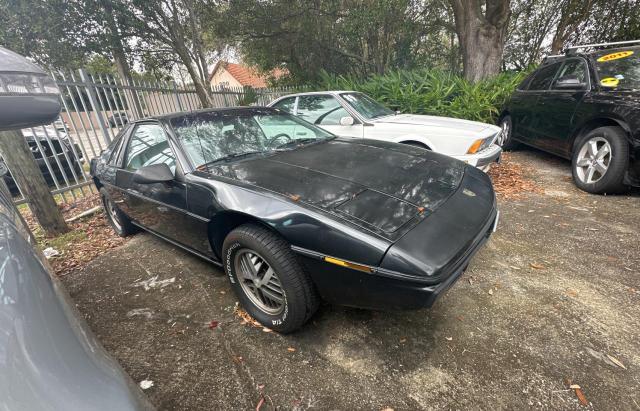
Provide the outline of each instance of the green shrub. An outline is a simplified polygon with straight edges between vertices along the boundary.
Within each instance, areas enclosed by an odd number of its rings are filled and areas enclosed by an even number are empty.
[[[491,123],[495,122],[500,110],[515,88],[528,73],[524,72],[504,72],[492,78],[475,83],[470,83],[463,78],[450,72],[434,69],[422,69],[410,71],[396,71],[363,79],[345,76],[335,76],[324,72],[321,76],[321,81],[317,88],[328,90],[354,90],[363,92],[393,109],[406,113],[425,114],[461,118]]]

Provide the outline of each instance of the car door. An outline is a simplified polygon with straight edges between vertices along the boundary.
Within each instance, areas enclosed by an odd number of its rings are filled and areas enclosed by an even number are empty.
[[[327,94],[319,94],[317,95],[307,95],[299,96],[296,107],[296,115],[307,121],[341,137],[354,138],[363,138],[363,126],[358,120],[354,119],[342,105],[334,96]],[[342,124],[342,118],[347,119],[351,119],[352,124]]]
[[[547,92],[551,85],[562,63],[556,62],[540,68],[534,75],[522,99],[514,124],[514,133],[516,133],[517,139],[532,145],[539,146],[539,134],[546,120],[539,110],[538,102],[539,98]]]
[[[581,58],[577,57],[565,60],[551,85],[550,89],[540,95],[538,99],[536,110],[539,117],[545,120],[538,123],[537,138],[537,143],[541,148],[563,156],[571,150],[569,138],[574,125],[573,120],[575,111],[587,92],[589,85],[589,79],[586,62]],[[562,89],[556,86],[556,82],[567,78],[577,78],[584,86],[574,89]]]
[[[157,122],[149,122],[136,125],[128,141],[122,165],[116,172],[116,184],[123,193],[123,202],[119,205],[134,222],[165,237],[184,243],[186,237],[182,234],[189,222],[186,212],[186,186],[181,168],[176,159],[174,148],[168,138],[163,126]],[[167,164],[176,177],[173,181],[166,183],[156,183],[144,184],[133,181],[133,177],[136,171],[143,167],[162,163]]]

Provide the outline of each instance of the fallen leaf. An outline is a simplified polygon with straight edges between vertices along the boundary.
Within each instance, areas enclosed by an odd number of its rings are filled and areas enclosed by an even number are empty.
[[[265,402],[265,400],[264,396],[261,396],[261,397],[257,405],[256,406],[256,411],[259,411],[262,406]]]
[[[401,343],[404,343],[408,340],[406,338],[402,338],[398,341]]]
[[[289,347],[288,346],[287,351],[291,352],[295,352],[296,350],[296,349],[292,347]]]
[[[217,327],[218,327],[219,323],[218,321],[212,320],[211,322],[210,320],[209,326],[208,324],[209,329],[213,329]]]
[[[567,289],[566,293],[568,296],[575,297],[579,294],[578,293],[576,290],[571,289]]]
[[[542,264],[534,263],[530,263],[529,266],[535,269],[543,269],[545,268]]]
[[[457,319],[458,320],[462,322],[463,320],[464,322],[464,317],[461,315],[460,315],[456,317]]]
[[[623,363],[616,358],[608,354],[607,353],[607,357],[615,364],[619,367],[625,369],[626,371],[626,368]]]
[[[579,401],[582,406],[588,406],[589,404],[583,392],[580,388],[576,389],[575,388],[575,393]]]

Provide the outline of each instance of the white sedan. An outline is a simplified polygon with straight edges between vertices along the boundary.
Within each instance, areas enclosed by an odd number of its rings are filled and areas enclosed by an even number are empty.
[[[413,145],[454,157],[486,171],[493,162],[499,161],[501,149],[495,142],[502,131],[496,126],[473,121],[445,117],[396,113],[362,93],[351,91],[325,91],[287,95],[276,100],[268,105],[300,117],[341,137],[376,139]]]

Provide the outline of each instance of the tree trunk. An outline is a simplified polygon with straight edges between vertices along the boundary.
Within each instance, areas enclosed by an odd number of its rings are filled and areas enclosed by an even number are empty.
[[[20,131],[1,131],[0,136],[0,152],[10,171],[12,176],[26,198],[32,212],[40,225],[49,236],[56,236],[66,233],[69,229],[49,189],[37,163],[31,152],[26,140]]]
[[[120,47],[113,47],[112,51],[117,71],[122,82],[126,86],[133,86],[130,69],[124,52],[120,44]],[[125,88],[124,90],[128,108],[132,111],[134,116],[138,119],[144,116],[140,102],[135,91],[130,89]]]
[[[464,77],[470,81],[475,82],[496,74],[500,72],[506,34],[510,13],[509,0],[486,0],[486,10],[483,12],[481,3],[477,0],[450,0],[454,13],[456,29],[463,58]]]
[[[204,109],[212,106],[210,94],[207,87],[204,83],[194,67],[185,44],[175,44],[175,50],[182,63],[185,65],[193,83],[198,97]]]

